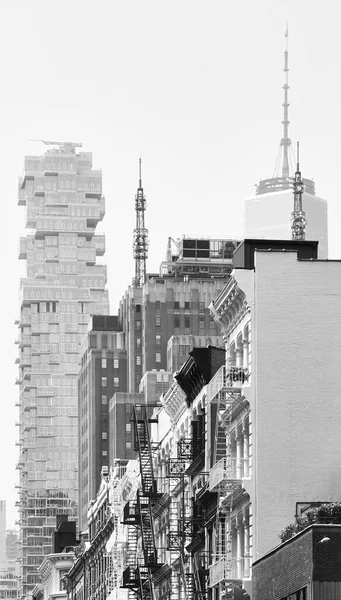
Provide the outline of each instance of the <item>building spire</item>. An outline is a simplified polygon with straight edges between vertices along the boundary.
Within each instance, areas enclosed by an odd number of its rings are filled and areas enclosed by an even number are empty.
[[[284,111],[282,125],[283,123],[283,136],[280,144],[283,149],[282,176],[285,180],[289,178],[289,148],[291,145],[291,141],[289,137],[289,111],[288,92],[289,88],[288,77],[289,72],[288,57],[288,24],[286,21],[285,34],[285,40],[284,63],[284,86],[283,84],[284,96],[283,107]]]
[[[304,185],[302,180],[299,162],[299,142],[297,142],[297,165],[293,184],[294,204],[294,210],[291,214],[291,220],[292,240],[305,240],[305,236],[306,216],[303,210],[302,200]]]
[[[288,39],[289,34],[288,29],[288,23],[286,22],[284,34],[285,38],[284,65],[283,104],[283,118],[282,123],[283,127],[283,131],[276,162],[272,177],[271,178],[261,179],[256,187],[256,195],[281,191],[288,190],[292,187],[292,180],[294,169],[294,165],[292,143],[289,134],[289,107],[290,105],[288,100],[289,86]],[[310,195],[315,195],[315,185],[313,181],[305,178],[304,181],[305,189]]]
[[[146,280],[146,262],[148,254],[148,231],[145,227],[145,221],[146,199],[144,195],[142,184],[142,161],[140,157],[139,162],[139,184],[135,198],[136,224],[134,231],[133,254],[135,261],[135,276],[133,283],[135,287],[142,287]]]

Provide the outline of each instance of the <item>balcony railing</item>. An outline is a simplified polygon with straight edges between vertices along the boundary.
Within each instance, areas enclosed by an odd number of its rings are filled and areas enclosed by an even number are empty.
[[[249,476],[250,457],[242,458],[235,458],[225,457],[220,460],[210,469],[209,478],[209,490],[211,491],[218,487],[221,482],[226,481],[232,481],[241,480]]]
[[[226,582],[231,581],[240,581],[250,576],[250,558],[230,558],[226,556],[223,556],[215,563],[209,566],[209,587],[213,587],[224,581]]]
[[[248,368],[239,366],[230,366],[228,369],[224,364],[216,373],[207,386],[208,396],[208,402],[213,401],[222,390],[226,388],[240,388],[250,380],[250,373]]]

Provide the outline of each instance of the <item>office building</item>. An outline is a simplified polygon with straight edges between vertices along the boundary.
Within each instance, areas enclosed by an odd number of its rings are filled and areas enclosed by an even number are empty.
[[[108,474],[109,464],[110,445],[113,441],[109,434],[109,401],[116,392],[126,391],[127,383],[126,378],[127,370],[126,365],[127,361],[123,334],[119,329],[117,316],[93,316],[90,321],[88,333],[83,342],[81,365],[78,381],[79,389],[79,495],[79,513],[81,532],[86,525],[88,504],[95,498],[100,485],[102,469]]]
[[[48,148],[42,156],[26,156],[23,176],[19,181],[19,205],[26,207],[26,236],[21,238],[19,258],[26,260],[26,273],[20,284],[20,306],[18,347],[19,385],[19,441],[20,453],[18,465],[20,474],[19,493],[21,580],[20,597],[25,597],[38,581],[37,569],[45,556],[51,551],[51,535],[54,529],[56,514],[61,512],[73,519],[77,519],[78,489],[78,404],[77,383],[81,352],[81,342],[87,331],[90,314],[108,315],[109,311],[105,264],[97,264],[97,258],[105,253],[105,235],[96,235],[96,225],[104,217],[105,206],[102,194],[102,171],[92,169],[92,154],[76,150],[82,144],[45,142]]]
[[[288,63],[288,29],[286,28],[285,36],[286,42],[284,67],[285,79],[283,87],[284,92],[283,111],[283,134],[281,139],[279,153],[274,172],[271,178],[261,180],[257,186],[255,195],[245,199],[244,222],[244,237],[253,239],[263,238],[268,239],[279,239],[286,240],[291,238],[290,215],[293,209],[292,183],[296,159],[293,155],[292,144],[289,135],[289,111],[288,92],[289,88],[288,79],[289,68]],[[304,178],[303,209],[306,214],[306,240],[319,241],[319,258],[328,258],[328,226],[327,201],[315,194],[315,184],[313,180]],[[302,144],[301,158],[302,168],[304,173],[304,147]]]
[[[161,265],[159,274],[147,275],[145,283],[139,287],[130,285],[120,303],[119,314],[120,325],[125,334],[128,365],[128,392],[138,392],[141,379],[146,371],[167,370],[167,344],[171,335],[216,336],[219,332],[209,313],[208,306],[222,289],[232,270],[232,255],[239,242],[232,240],[224,240],[184,237],[176,242],[174,250],[170,239],[167,249],[166,259]]]

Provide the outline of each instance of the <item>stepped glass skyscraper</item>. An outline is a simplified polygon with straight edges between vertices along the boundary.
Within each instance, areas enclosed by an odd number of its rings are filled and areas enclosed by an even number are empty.
[[[26,274],[20,283],[20,306],[18,346],[19,383],[19,440],[20,452],[18,465],[20,476],[18,505],[20,518],[20,556],[21,578],[20,597],[24,598],[38,581],[37,568],[46,554],[51,553],[51,535],[55,528],[57,514],[63,513],[76,520],[77,516],[78,476],[78,412],[77,379],[79,368],[81,343],[87,331],[90,314],[109,314],[109,304],[106,286],[107,273],[106,266],[97,262],[97,258],[105,253],[105,235],[96,235],[96,225],[104,217],[105,203],[102,194],[102,171],[92,169],[92,153],[77,151],[82,144],[45,142],[49,149],[41,156],[29,156],[25,158],[24,175],[19,181],[19,205],[26,206],[26,236],[20,239],[20,258],[26,260]]]

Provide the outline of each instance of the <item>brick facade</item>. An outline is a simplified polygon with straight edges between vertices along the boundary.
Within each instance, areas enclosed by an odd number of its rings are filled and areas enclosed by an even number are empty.
[[[290,600],[311,600],[320,600],[324,598],[330,600],[339,600],[341,591],[341,525],[312,525],[300,533],[268,553],[253,564],[253,600],[282,600],[290,597]],[[314,581],[312,598],[311,596],[311,577]],[[302,591],[306,588],[306,592]]]

